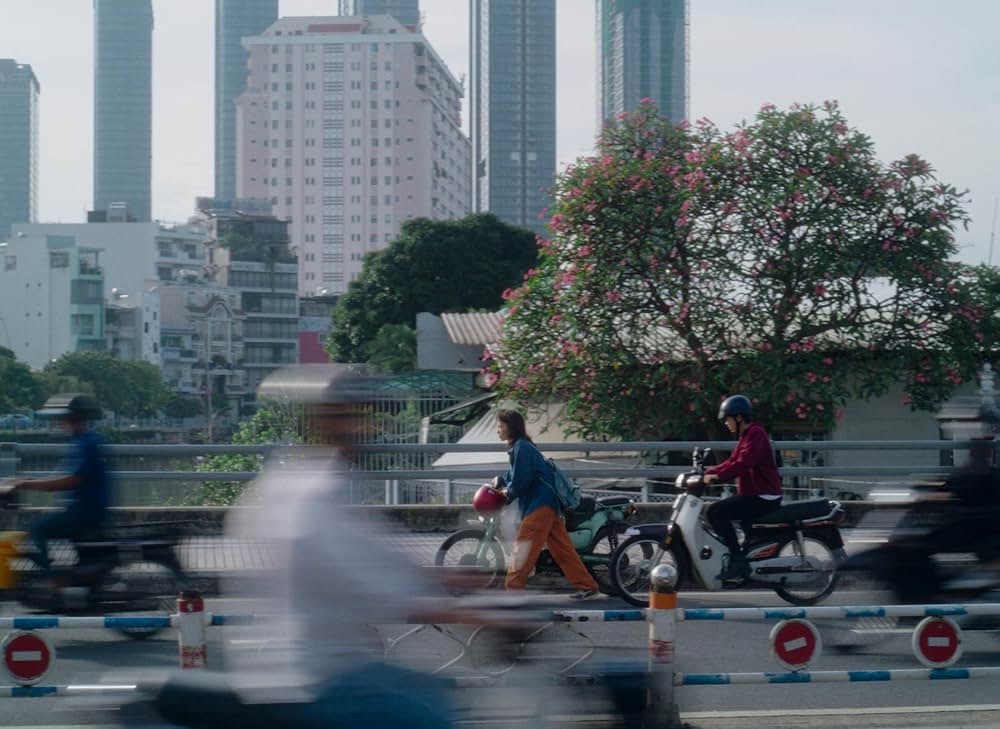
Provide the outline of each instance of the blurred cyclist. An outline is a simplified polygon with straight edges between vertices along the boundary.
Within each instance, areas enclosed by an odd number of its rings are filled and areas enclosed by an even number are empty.
[[[89,425],[102,417],[101,409],[91,396],[83,394],[60,394],[51,396],[37,415],[44,417],[57,418],[71,437],[72,450],[63,475],[35,479],[23,478],[14,481],[13,485],[16,489],[49,492],[61,492],[67,495],[67,504],[62,511],[39,518],[30,525],[29,530],[37,551],[33,558],[42,570],[50,572],[51,564],[48,552],[48,542],[52,539],[78,540],[97,532],[107,518],[111,497],[111,487],[104,455],[103,439]]]

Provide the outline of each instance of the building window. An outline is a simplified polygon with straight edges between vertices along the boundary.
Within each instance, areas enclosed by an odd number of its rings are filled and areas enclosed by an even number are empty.
[[[91,314],[73,314],[71,317],[71,333],[77,335],[86,336],[90,336],[94,335],[94,316]]]
[[[5,271],[11,271],[16,270],[17,266],[17,257],[14,255],[8,255],[4,257],[4,265]]]
[[[69,251],[52,251],[50,254],[50,268],[69,268]]]

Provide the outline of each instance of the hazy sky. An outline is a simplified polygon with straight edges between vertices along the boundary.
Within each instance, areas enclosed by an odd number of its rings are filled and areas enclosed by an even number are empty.
[[[691,0],[691,118],[708,117],[725,128],[753,114],[763,101],[781,105],[837,98],[849,121],[873,137],[879,157],[887,161],[915,151],[931,161],[944,181],[970,190],[971,228],[959,236],[962,260],[980,262],[987,260],[994,201],[1000,194],[1000,2],[986,0]],[[92,131],[93,51],[92,0],[0,0],[0,56],[31,64],[41,84],[41,220],[81,222],[92,200]],[[154,77],[153,215],[167,221],[183,221],[192,211],[193,197],[213,192],[213,0],[155,0]],[[561,165],[591,151],[595,129],[595,0],[558,0],[558,153]],[[426,35],[457,77],[467,73],[468,0],[421,0]],[[337,0],[281,0],[282,15],[335,15]],[[1000,264],[1000,246],[997,242],[992,261]]]

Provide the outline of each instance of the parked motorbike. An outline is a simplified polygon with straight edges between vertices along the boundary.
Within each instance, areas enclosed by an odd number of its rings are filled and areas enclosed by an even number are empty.
[[[34,567],[32,556],[34,548],[26,532],[12,531],[0,533],[0,599],[16,601],[25,607],[39,612],[64,615],[99,615],[115,613],[171,615],[177,596],[188,580],[177,556],[180,532],[178,523],[136,523],[114,527],[73,542],[77,560],[70,566],[55,565],[47,575]],[[143,639],[159,633],[162,627],[121,627],[116,630],[131,638]],[[9,512],[19,509],[17,492],[0,488],[0,507]]]
[[[595,497],[584,495],[578,507],[565,515],[567,531],[586,568],[597,582],[601,591],[606,594],[615,594],[608,572],[610,558],[637,511],[633,500],[627,496],[611,496]],[[504,573],[510,556],[500,536],[502,501],[494,503],[474,503],[479,520],[469,522],[473,528],[459,530],[448,537],[438,549],[435,559],[436,566],[465,568],[476,573],[479,587],[492,587]],[[537,561],[534,574],[561,575],[561,570],[545,548]]]
[[[742,584],[723,583],[718,577],[729,558],[727,547],[707,521],[702,476],[709,451],[696,448],[693,453],[693,471],[677,476],[675,486],[681,493],[675,498],[669,523],[632,526],[625,533],[627,539],[619,545],[611,559],[610,576],[615,589],[630,605],[641,606],[647,605],[651,570],[661,563],[671,564],[677,571],[679,583],[692,582],[712,591],[740,587],[772,588],[783,599],[795,605],[811,605],[820,602],[834,590],[837,579],[837,565],[845,556],[839,527],[845,516],[842,506],[836,501],[821,499],[791,503],[744,525],[744,551],[751,568],[751,574]]]

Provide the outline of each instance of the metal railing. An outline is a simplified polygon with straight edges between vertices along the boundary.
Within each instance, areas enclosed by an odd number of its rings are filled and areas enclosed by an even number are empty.
[[[322,452],[316,446],[143,444],[108,446],[114,476],[121,490],[120,503],[131,506],[206,504],[191,497],[210,484],[242,484],[257,477],[263,464],[278,461],[291,464]],[[477,486],[505,469],[503,460],[464,467],[435,468],[432,463],[444,453],[503,453],[505,444],[387,444],[358,446],[358,468],[340,474],[349,482],[354,504],[443,504],[468,503]],[[583,453],[584,457],[565,461],[560,466],[590,492],[633,493],[642,501],[667,501],[672,498],[671,481],[690,467],[683,465],[654,465],[650,462],[672,453],[681,464],[695,445],[724,451],[733,449],[732,441],[642,441],[609,443],[538,443],[540,450],[557,458],[559,453]],[[872,488],[941,479],[952,467],[939,465],[862,465],[798,465],[779,468],[789,497],[861,498]],[[956,451],[970,448],[974,441],[903,440],[895,441],[775,441],[774,446],[783,452],[820,453],[839,451],[898,452]],[[68,453],[68,445],[0,443],[0,476],[41,476],[58,471],[58,462]],[[245,458],[238,469],[226,469],[217,458],[236,455]]]

